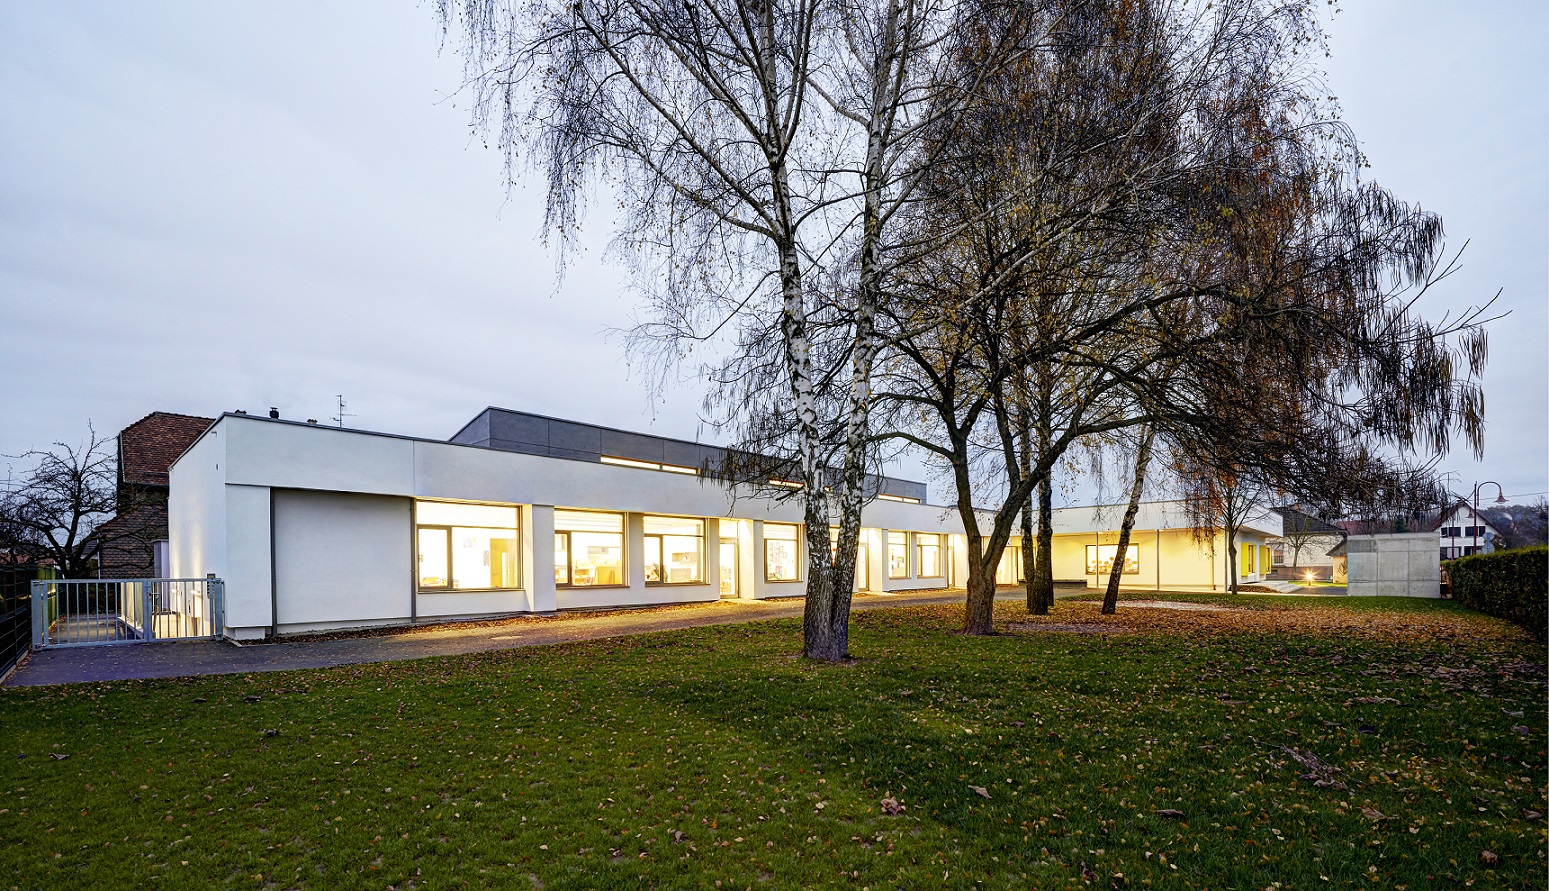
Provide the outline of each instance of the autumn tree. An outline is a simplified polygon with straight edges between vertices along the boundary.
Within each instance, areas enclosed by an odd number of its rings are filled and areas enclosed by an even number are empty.
[[[1249,479],[1297,492],[1340,479],[1346,468],[1383,449],[1444,448],[1458,431],[1477,449],[1481,424],[1477,380],[1485,350],[1476,312],[1435,325],[1412,314],[1409,301],[1443,271],[1439,220],[1358,179],[1359,155],[1331,108],[1306,91],[1305,50],[1320,39],[1311,4],[1082,3],[1054,53],[1032,74],[990,82],[981,130],[974,115],[950,133],[961,163],[936,169],[918,225],[950,228],[961,236],[907,271],[887,309],[896,337],[882,395],[900,407],[896,432],[949,467],[968,541],[969,572],[965,632],[990,633],[995,570],[1019,512],[1062,454],[1083,437],[1147,425],[1172,449],[1204,456],[1206,444],[1232,443],[1231,461],[1200,477],[1240,492]],[[1043,383],[1064,418],[1034,459],[1017,441],[1016,409],[1036,402],[1013,391],[1044,361],[1056,378]],[[975,505],[995,503],[985,530]],[[986,205],[1009,210],[985,223]],[[998,437],[999,450],[975,444]]]

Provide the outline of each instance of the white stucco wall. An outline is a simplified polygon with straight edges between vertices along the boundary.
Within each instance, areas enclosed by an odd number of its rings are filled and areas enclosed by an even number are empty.
[[[203,578],[210,572],[224,579],[226,566],[225,489],[223,468],[225,437],[218,431],[211,431],[195,443],[171,468],[169,476],[171,482],[168,503],[170,571],[174,578]]]
[[[412,574],[414,570],[410,500],[401,497],[290,490],[276,490],[273,502],[275,590],[286,595],[277,599],[277,613],[272,621],[280,634],[344,627],[399,623],[412,619],[415,607]],[[450,592],[422,598],[420,603],[436,605],[442,614],[470,614],[520,611],[526,599],[511,601],[493,597]]]
[[[1348,593],[1352,596],[1391,596],[1440,597],[1440,562],[1436,532],[1429,532],[1352,535],[1347,539],[1348,565]]]

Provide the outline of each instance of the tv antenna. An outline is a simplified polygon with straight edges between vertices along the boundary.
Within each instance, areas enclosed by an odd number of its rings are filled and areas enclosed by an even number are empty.
[[[344,418],[356,416],[355,414],[346,411],[347,403],[342,394],[336,394],[337,404],[337,414],[333,419],[338,427],[344,427]]]

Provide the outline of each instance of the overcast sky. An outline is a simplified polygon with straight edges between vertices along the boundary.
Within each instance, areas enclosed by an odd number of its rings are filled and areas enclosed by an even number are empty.
[[[700,389],[690,380],[654,403],[611,329],[630,322],[622,275],[593,250],[575,259],[557,290],[552,253],[539,241],[541,191],[505,192],[499,156],[470,135],[456,58],[440,54],[432,9],[412,2],[78,3],[0,4],[0,326],[5,378],[0,390],[0,455],[82,437],[88,420],[108,434],[154,409],[208,415],[239,408],[328,421],[342,392],[356,427],[444,439],[489,404],[680,437],[715,439],[699,422]],[[1490,328],[1486,458],[1477,464],[1459,451],[1445,461],[1465,492],[1476,480],[1497,479],[1511,496],[1549,491],[1549,62],[1549,3],[1356,2],[1333,17],[1329,85],[1370,157],[1372,178],[1442,216],[1453,246],[1469,241],[1462,271],[1428,298],[1423,311],[1436,316],[1503,292],[1497,308],[1511,314]],[[607,220],[593,217],[593,245],[604,245]]]

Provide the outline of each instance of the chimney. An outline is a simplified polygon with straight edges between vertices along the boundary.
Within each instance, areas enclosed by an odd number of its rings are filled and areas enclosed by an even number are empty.
[[[280,415],[279,410],[275,407],[270,407],[269,412],[269,417],[272,419],[279,419]]]

